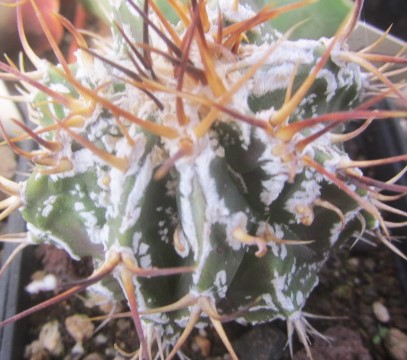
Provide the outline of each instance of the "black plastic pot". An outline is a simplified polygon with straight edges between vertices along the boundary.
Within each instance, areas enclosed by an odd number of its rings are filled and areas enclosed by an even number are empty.
[[[30,306],[30,300],[24,288],[29,282],[34,269],[38,267],[39,263],[34,254],[35,246],[28,246],[21,252],[16,257],[9,266],[6,271],[0,279],[0,320],[7,319],[16,314],[26,309]],[[24,358],[24,349],[28,341],[27,322],[26,318],[0,329],[0,360],[19,360]],[[26,232],[26,223],[18,212],[16,211],[8,217],[6,227],[4,230],[6,234]],[[26,178],[19,174],[25,174],[30,165],[25,158],[19,157],[17,167],[18,171],[16,176],[15,181],[22,181]],[[11,243],[1,243],[3,246],[3,255],[0,259],[0,268],[5,262],[16,247],[16,245]],[[34,144],[30,141],[25,141],[18,145],[25,151],[32,151]],[[21,107],[20,110],[23,115],[27,116],[25,108]]]
[[[31,261],[34,257],[33,248],[28,248],[14,260],[3,277],[0,282],[0,319],[6,319],[19,312],[25,309],[28,305],[24,291],[24,287],[32,272]],[[25,320],[23,320],[0,329],[0,360],[12,360],[23,359],[24,353],[24,347],[27,342]],[[21,232],[25,227],[24,221],[17,214],[9,219],[7,230],[11,232]],[[7,243],[4,247],[4,252],[3,259],[7,259],[15,247]]]
[[[33,247],[29,246],[15,258],[6,271],[0,279],[0,320],[6,319],[19,312],[27,308],[29,303],[24,288],[29,280],[32,273],[35,260]],[[23,359],[26,340],[26,334],[25,319],[0,329],[0,360],[14,360]],[[14,212],[7,220],[6,233],[15,233],[24,232],[26,228],[24,221],[18,212]],[[0,260],[0,268],[16,247],[16,245],[9,243],[5,243],[3,247],[3,255]],[[23,159],[19,159],[18,169],[22,170],[26,169],[27,162]],[[29,150],[30,145],[26,143],[24,147]]]

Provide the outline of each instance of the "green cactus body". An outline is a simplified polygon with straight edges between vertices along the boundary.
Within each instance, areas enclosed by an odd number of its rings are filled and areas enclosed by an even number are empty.
[[[236,33],[225,36],[223,45],[213,40],[220,33],[219,14],[223,17],[224,32],[229,25],[248,22],[256,15],[249,8],[231,1],[210,1],[200,4],[199,20],[195,25],[190,14],[188,27],[182,21],[172,27],[176,35],[171,35],[151,8],[149,17],[159,32],[150,25],[149,42],[151,50],[166,48],[169,42],[189,52],[177,54],[171,47],[167,56],[151,51],[138,58],[133,49],[143,38],[143,20],[132,2],[116,1],[112,5],[118,25],[113,26],[113,42],[96,53],[79,49],[71,78],[63,70],[51,67],[44,82],[49,88],[81,103],[83,112],[62,105],[44,104],[49,95],[38,90],[33,96],[36,114],[42,127],[57,124],[56,130],[48,131],[43,138],[62,144],[61,150],[50,154],[54,160],[67,159],[71,165],[69,170],[48,174],[48,166],[40,165],[22,186],[22,212],[34,243],[52,243],[67,250],[72,257],[92,256],[96,269],[104,265],[113,252],[130,256],[140,269],[190,267],[194,270],[169,276],[133,276],[134,295],[142,312],[141,322],[145,328],[152,327],[157,337],[163,337],[170,348],[188,323],[190,311],[200,307],[201,298],[214,309],[241,322],[254,324],[278,318],[301,322],[301,311],[310,293],[318,282],[318,273],[331,252],[347,239],[363,231],[365,222],[372,228],[379,228],[380,218],[364,207],[363,201],[370,202],[370,192],[356,186],[345,175],[335,182],[325,174],[339,174],[341,162],[350,160],[341,145],[333,142],[332,137],[343,130],[342,122],[322,133],[332,122],[320,122],[297,131],[286,138],[280,131],[309,118],[358,106],[366,79],[358,65],[342,60],[340,43],[328,51],[329,39],[289,41],[278,34],[260,36],[260,31],[247,24],[251,36],[238,35],[234,43],[227,43]],[[273,120],[302,87],[320,60],[329,51],[329,57],[302,97],[282,122],[273,125]],[[165,311],[160,309],[181,299],[189,299],[188,304]],[[202,325],[215,317],[201,306],[204,315],[197,324]],[[296,144],[321,131],[320,135],[300,149]],[[105,283],[111,297],[123,298]],[[109,274],[123,285],[119,271]],[[77,116],[81,121],[72,127],[68,122]],[[351,196],[343,187],[357,195]],[[189,44],[190,32],[195,32]],[[240,40],[256,38],[254,42]],[[151,69],[142,62],[150,62]],[[180,71],[184,77],[180,84]]]

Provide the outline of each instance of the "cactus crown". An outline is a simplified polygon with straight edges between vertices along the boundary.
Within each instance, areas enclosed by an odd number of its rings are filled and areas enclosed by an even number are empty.
[[[169,359],[173,357],[194,327],[212,323],[232,357],[236,356],[222,328],[222,322],[231,320],[254,324],[279,318],[286,319],[291,334],[294,327],[307,348],[307,322],[301,309],[318,280],[318,273],[331,252],[350,237],[370,231],[377,233],[384,243],[396,251],[388,240],[388,226],[378,210],[384,208],[382,190],[405,194],[406,188],[392,183],[380,183],[363,176],[360,168],[372,163],[351,161],[342,144],[355,136],[373,120],[406,115],[403,111],[372,111],[368,107],[384,96],[377,92],[370,101],[365,99],[372,87],[368,73],[372,73],[390,89],[387,93],[406,101],[405,97],[391,81],[369,62],[375,55],[347,51],[345,42],[357,19],[362,1],[358,1],[351,15],[332,39],[290,41],[288,33],[283,35],[262,25],[282,13],[312,3],[306,0],[276,8],[268,6],[256,13],[237,0],[217,1],[167,1],[179,21],[174,25],[155,1],[113,1],[112,39],[100,41],[96,49],[90,49],[81,34],[64,18],[59,19],[79,44],[75,64],[67,64],[34,2],[30,0],[59,61],[56,67],[37,58],[25,40],[21,15],[18,10],[19,27],[26,53],[37,69],[32,74],[0,62],[1,69],[24,84],[30,107],[30,119],[38,126],[33,130],[19,122],[26,135],[10,139],[1,127],[4,138],[18,154],[28,157],[36,165],[27,180],[18,184],[1,178],[0,186],[9,196],[4,216],[18,208],[27,222],[28,233],[20,240],[24,243],[52,243],[66,250],[74,259],[91,256],[95,267],[94,274],[42,306],[53,303],[89,286],[119,300],[124,295],[127,299],[140,341],[142,358],[150,358],[153,338],[163,343]],[[29,154],[20,149],[15,141],[33,138],[40,146]],[[359,131],[344,133],[346,121],[366,118]],[[39,308],[35,307],[25,313],[4,321],[3,325]],[[395,57],[389,60],[405,64],[405,58]],[[405,160],[401,157],[377,162]]]

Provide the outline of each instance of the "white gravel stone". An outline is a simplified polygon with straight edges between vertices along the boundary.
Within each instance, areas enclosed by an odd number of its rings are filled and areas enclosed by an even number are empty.
[[[385,323],[389,322],[390,319],[390,315],[387,309],[381,302],[377,301],[372,304],[372,308],[374,315],[379,322]]]
[[[401,331],[395,328],[391,328],[387,334],[385,340],[385,345],[390,355],[393,360],[407,360],[407,335]]]
[[[94,330],[94,325],[88,316],[80,314],[76,314],[65,319],[65,326],[68,332],[77,343],[81,343],[85,340],[90,338],[93,334]]]
[[[42,328],[39,337],[39,341],[44,349],[48,350],[51,355],[59,356],[63,351],[63,346],[61,334],[59,330],[59,325],[57,320],[46,323]]]

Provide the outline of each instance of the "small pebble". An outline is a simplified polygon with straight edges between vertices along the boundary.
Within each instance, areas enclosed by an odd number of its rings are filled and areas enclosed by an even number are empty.
[[[352,297],[352,289],[349,285],[345,284],[341,284],[334,289],[334,295],[340,299],[346,300],[350,300]]]
[[[124,319],[119,319],[117,322],[117,328],[121,331],[125,331],[129,329],[131,325],[131,324],[128,320]]]
[[[378,321],[382,322],[383,323],[387,323],[390,321],[390,317],[389,313],[387,309],[381,302],[377,301],[376,301],[372,304],[372,308],[374,315]]]
[[[390,355],[393,360],[407,360],[407,335],[396,328],[391,328],[388,332],[385,338],[385,345]]]
[[[94,338],[94,342],[99,345],[104,344],[107,342],[108,338],[103,334],[99,334]]]
[[[109,347],[105,349],[104,354],[106,357],[111,358],[114,360],[126,360],[128,359],[124,359],[124,357],[117,353],[117,351],[113,348]]]
[[[370,258],[368,258],[364,260],[364,265],[370,272],[374,272],[375,269],[377,265],[376,264],[374,260]]]
[[[211,349],[211,343],[208,339],[208,338],[198,335],[199,336],[195,336],[194,341],[198,348],[200,352],[204,357],[208,357],[210,355]]]
[[[358,270],[360,263],[359,259],[355,257],[353,257],[349,259],[347,263],[348,266],[347,266],[349,270],[354,272]]]
[[[96,353],[92,353],[88,355],[83,358],[83,360],[103,360],[103,358],[100,354]]]
[[[33,294],[37,294],[40,292],[47,291],[51,291],[56,289],[57,281],[57,279],[55,275],[51,274],[46,274],[43,272],[36,272],[36,277],[33,278],[33,281],[28,284],[25,289],[28,293]],[[39,274],[43,274],[40,277]]]
[[[79,356],[83,355],[85,351],[81,342],[77,342],[71,350],[71,354],[76,355],[74,356]]]
[[[39,337],[39,341],[44,349],[48,350],[51,354],[57,356],[61,354],[63,350],[62,338],[59,330],[59,326],[57,320],[46,323],[42,328]]]
[[[116,355],[113,360],[125,360],[124,357],[123,357],[120,355]]]
[[[76,342],[81,343],[85,340],[90,338],[93,334],[94,330],[94,325],[88,316],[80,314],[76,314],[65,319],[65,326],[68,332]]]
[[[102,294],[90,291],[87,294],[86,301],[85,299],[84,305],[89,308],[92,308],[97,306],[103,313],[111,313],[114,308],[119,308],[120,311],[120,307],[118,303],[113,301],[109,298],[106,296]]]
[[[49,352],[43,348],[41,342],[40,344],[39,340],[36,340],[31,343],[25,347],[25,351],[24,358],[30,360],[50,360],[51,356]]]

